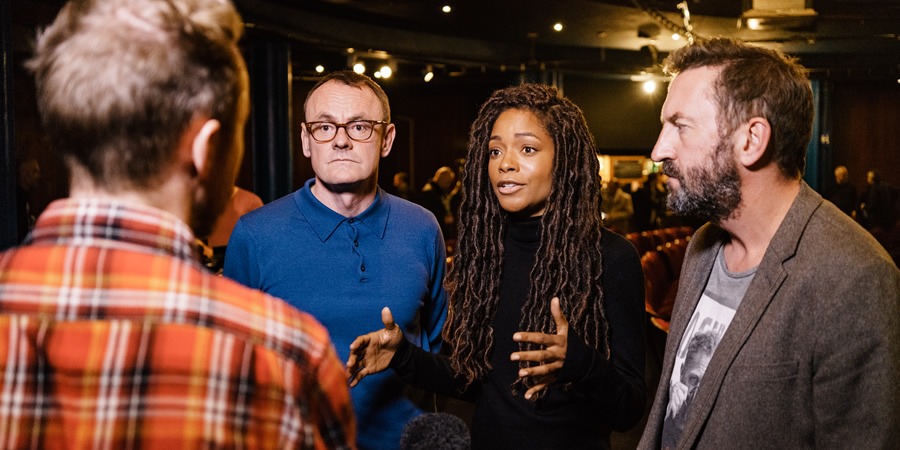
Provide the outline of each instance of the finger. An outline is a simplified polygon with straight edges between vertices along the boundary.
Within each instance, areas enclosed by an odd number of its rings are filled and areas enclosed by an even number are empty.
[[[382,321],[384,325],[386,330],[393,330],[396,326],[393,319],[391,311],[388,307],[384,307],[381,312]]]
[[[551,375],[555,372],[561,369],[562,365],[561,363],[550,363],[552,364],[547,364],[535,366],[527,368],[520,369],[518,373],[519,377],[539,377]]]
[[[510,359],[513,361],[519,361],[548,362],[548,361],[552,362],[559,359],[560,356],[549,350],[534,350],[530,351],[524,351],[512,353]]]
[[[352,351],[357,349],[363,345],[364,344],[368,342],[368,335],[361,335],[363,336],[359,336],[350,344],[349,349]]]
[[[524,395],[525,398],[529,400],[535,395],[547,387],[547,384],[538,384],[527,390],[525,394]]]
[[[554,297],[551,301],[551,313],[556,323],[557,335],[567,335],[568,324],[567,320],[561,311],[559,303],[560,302],[558,297]]]
[[[548,345],[560,344],[565,341],[558,336],[560,335],[554,335],[536,332],[516,332],[513,337],[514,340],[520,342],[529,342],[537,344]]]
[[[352,388],[356,386],[367,374],[366,369],[362,368],[357,371],[351,375],[349,387]]]

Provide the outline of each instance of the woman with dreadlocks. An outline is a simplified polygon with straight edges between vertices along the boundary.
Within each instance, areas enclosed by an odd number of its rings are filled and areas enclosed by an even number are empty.
[[[362,378],[390,367],[415,387],[476,402],[470,437],[474,448],[609,448],[610,430],[625,431],[641,419],[645,407],[643,317],[643,278],[637,250],[622,237],[601,227],[599,165],[593,140],[580,109],[550,86],[528,84],[496,91],[482,107],[472,127],[464,178],[457,253],[446,282],[450,296],[449,317],[443,332],[450,351],[448,356],[429,354],[406,342],[387,308],[381,312],[385,328],[358,338],[352,345],[348,364],[352,387]]]

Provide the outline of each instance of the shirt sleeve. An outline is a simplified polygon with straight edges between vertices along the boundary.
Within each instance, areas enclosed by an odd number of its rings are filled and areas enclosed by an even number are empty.
[[[318,434],[327,448],[342,449],[356,448],[356,426],[354,413],[351,404],[350,395],[343,364],[339,361],[333,347],[329,344],[328,349],[319,364],[315,372],[316,376],[315,383],[311,383],[307,397],[311,399],[310,405],[316,421],[315,425]]]
[[[609,328],[610,359],[601,352],[588,346],[581,337],[570,331],[567,340],[567,355],[559,376],[559,382],[569,383],[589,398],[601,404],[605,416],[599,419],[617,431],[626,431],[638,423],[643,415],[646,404],[646,388],[644,378],[645,351],[644,326],[644,280],[639,258],[633,246],[618,235],[607,234],[604,249],[604,272],[602,277],[605,307]]]
[[[844,447],[864,436],[864,446],[871,448],[895,448],[900,436],[900,377],[900,272],[890,262],[884,263],[873,257],[871,263],[845,270],[846,281],[838,284],[829,299],[816,299],[817,305],[811,308],[817,316],[818,330],[815,342],[812,395],[813,409],[810,413],[815,420],[815,443],[822,448]]]
[[[246,228],[243,218],[238,220],[233,230],[227,246],[224,266],[223,271],[223,275],[251,288],[259,288],[260,281],[256,259],[257,255],[252,244],[252,240]]]
[[[466,388],[463,378],[454,376],[448,356],[430,353],[409,343],[404,338],[395,353],[389,365],[402,380],[419,389],[471,402],[475,401],[480,384],[476,382]]]
[[[446,246],[438,227],[435,235],[433,252],[428,252],[433,255],[432,268],[429,283],[429,297],[423,308],[421,316],[423,333],[422,348],[435,353],[439,352],[442,344],[442,329],[448,315],[447,294],[444,288],[443,282],[446,270]]]

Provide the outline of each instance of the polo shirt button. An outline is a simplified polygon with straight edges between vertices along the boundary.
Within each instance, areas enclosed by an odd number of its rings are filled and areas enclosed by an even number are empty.
[[[353,218],[351,218],[347,221],[350,223],[354,223],[355,221],[355,219]]]
[[[364,272],[366,271],[365,265],[361,265],[361,271]]]
[[[354,246],[358,247],[358,241],[355,240],[354,242]]]

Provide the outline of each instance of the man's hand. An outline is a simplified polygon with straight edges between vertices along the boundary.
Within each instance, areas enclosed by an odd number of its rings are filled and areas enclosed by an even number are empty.
[[[518,376],[523,377],[530,376],[535,378],[536,384],[525,393],[524,397],[529,400],[537,393],[556,381],[558,372],[562,367],[566,356],[568,323],[560,310],[558,297],[554,297],[551,301],[551,313],[556,323],[557,334],[553,335],[536,332],[518,332],[514,334],[513,339],[519,342],[530,342],[543,346],[544,350],[515,352],[511,354],[511,361],[534,361],[541,364],[520,370]]]
[[[675,382],[670,384],[670,394],[667,409],[666,417],[675,416],[682,406],[689,392],[689,387],[681,382]]]
[[[402,331],[396,326],[389,308],[385,306],[381,313],[384,329],[357,337],[350,345],[350,355],[347,362],[348,376],[351,388],[358,384],[365,376],[381,372],[387,368],[403,338]]]

